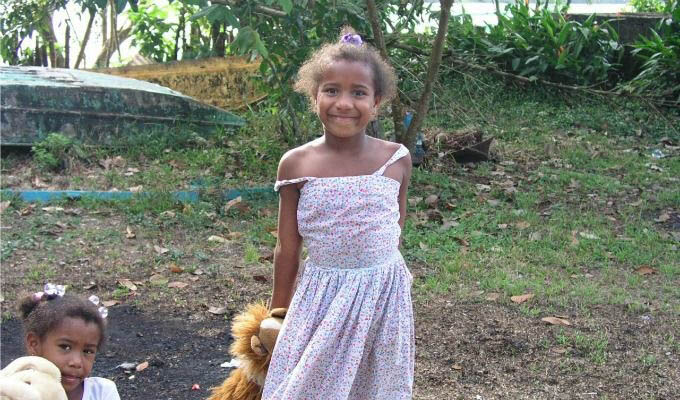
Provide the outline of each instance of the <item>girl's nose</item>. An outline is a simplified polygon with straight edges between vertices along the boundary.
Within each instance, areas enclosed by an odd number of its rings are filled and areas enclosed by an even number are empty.
[[[77,355],[72,355],[69,359],[69,367],[74,368],[81,368],[83,364],[83,360],[81,356],[76,354]]]
[[[336,103],[336,107],[340,109],[348,109],[352,107],[352,100],[350,95],[346,94],[341,94],[338,99]]]

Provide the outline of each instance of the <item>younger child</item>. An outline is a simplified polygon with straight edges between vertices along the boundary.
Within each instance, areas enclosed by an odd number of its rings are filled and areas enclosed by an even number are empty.
[[[376,116],[379,106],[393,96],[396,90],[394,71],[373,48],[363,42],[360,36],[350,30],[344,30],[338,43],[324,45],[299,70],[296,89],[308,96],[325,130],[322,137],[286,153],[280,161],[275,189],[280,191],[278,238],[274,261],[274,285],[270,308],[289,307],[276,343],[263,392],[263,399],[376,400],[404,400],[412,397],[414,361],[414,325],[410,290],[412,278],[399,251],[400,237],[406,214],[406,197],[411,171],[411,158],[405,146],[369,137],[365,128]],[[309,252],[296,288],[295,284],[303,240]]]
[[[61,373],[61,382],[69,400],[120,400],[115,384],[110,380],[103,378],[89,377],[97,352],[101,347],[105,338],[106,318],[106,308],[98,306],[98,299],[94,295],[88,300],[76,296],[65,294],[64,286],[47,283],[43,291],[35,293],[24,298],[20,303],[19,308],[24,327],[26,348],[29,355],[44,357],[58,367]]]

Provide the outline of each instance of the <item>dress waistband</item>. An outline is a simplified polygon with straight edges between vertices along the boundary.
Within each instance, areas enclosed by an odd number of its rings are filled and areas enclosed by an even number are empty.
[[[356,263],[354,259],[350,258],[346,258],[342,260],[336,260],[332,262],[328,260],[316,260],[309,257],[304,261],[304,268],[313,268],[330,271],[368,271],[377,269],[397,263],[404,263],[402,255],[398,250],[396,250],[386,257],[377,258],[373,261],[369,262]]]

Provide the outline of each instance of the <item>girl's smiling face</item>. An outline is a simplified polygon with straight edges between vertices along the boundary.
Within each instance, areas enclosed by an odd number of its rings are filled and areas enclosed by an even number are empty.
[[[323,74],[317,90],[315,105],[316,111],[324,127],[324,132],[340,138],[348,138],[365,132],[366,127],[375,115],[380,99],[375,96],[372,69],[366,63],[340,60],[330,64]]]
[[[93,366],[101,335],[98,325],[93,322],[87,322],[81,318],[66,317],[57,327],[49,331],[42,340],[32,332],[27,333],[26,343],[30,354],[40,356],[47,359],[56,365],[61,372],[61,383],[70,399],[81,399],[84,379],[89,376]]]

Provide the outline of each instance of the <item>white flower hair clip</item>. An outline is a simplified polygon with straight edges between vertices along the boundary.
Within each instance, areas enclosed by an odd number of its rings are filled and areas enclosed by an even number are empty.
[[[62,297],[65,293],[65,285],[57,285],[50,283],[46,283],[44,286],[43,291],[34,293],[32,296],[34,301],[38,302],[44,299],[50,300],[58,297]]]
[[[108,315],[108,310],[107,308],[103,306],[99,306],[100,303],[98,296],[94,295],[92,295],[87,299],[91,302],[96,306],[98,306],[98,311],[100,315],[103,319],[106,319]]]

